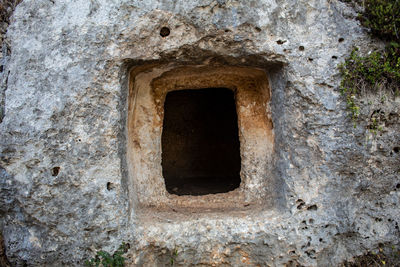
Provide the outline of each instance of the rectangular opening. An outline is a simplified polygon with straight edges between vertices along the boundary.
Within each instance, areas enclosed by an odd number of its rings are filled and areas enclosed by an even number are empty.
[[[135,67],[131,70],[129,82],[129,99],[127,121],[127,158],[129,194],[132,207],[136,207],[146,212],[154,208],[158,211],[176,210],[180,215],[188,211],[201,213],[206,211],[251,210],[256,206],[264,208],[273,204],[276,191],[273,170],[274,135],[270,109],[270,91],[267,73],[261,69],[248,67],[221,65],[181,65],[173,63],[166,64],[148,64]]]
[[[240,175],[241,162],[240,155],[240,146],[238,132],[238,122],[234,94],[232,90],[224,88],[207,88],[205,89],[196,89],[171,91],[167,93],[164,105],[164,116],[161,143],[162,143],[162,171],[167,191],[171,194],[182,195],[203,195],[229,192],[239,187],[241,182]]]

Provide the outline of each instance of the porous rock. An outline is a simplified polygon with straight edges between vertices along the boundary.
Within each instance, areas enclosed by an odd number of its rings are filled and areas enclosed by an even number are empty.
[[[354,128],[346,109],[346,104],[338,89],[340,78],[337,66],[349,53],[354,45],[368,47],[372,42],[360,25],[352,8],[339,1],[254,0],[250,1],[220,0],[167,1],[159,0],[138,1],[134,0],[25,0],[16,8],[7,33],[7,40],[11,52],[3,61],[1,96],[2,120],[0,124],[1,155],[0,184],[1,227],[8,259],[13,265],[50,266],[80,266],[100,249],[112,252],[123,242],[129,243],[128,266],[165,266],[171,263],[184,266],[283,266],[332,266],[376,248],[379,243],[397,244],[399,237],[400,158],[399,99],[387,99],[384,109],[377,101],[361,110],[361,116],[382,113],[383,130],[377,135],[371,134],[367,125],[359,124]],[[132,67],[157,66],[185,66],[224,65],[262,69],[267,73],[271,94],[269,109],[273,126],[274,146],[268,171],[269,195],[256,195],[261,201],[242,210],[236,207],[207,210],[203,208],[176,209],[172,206],[146,207],[138,205],[134,181],[129,180],[131,169],[126,155],[129,138],[127,126],[129,94],[129,73]],[[160,36],[161,27],[169,27],[170,33],[166,36]]]

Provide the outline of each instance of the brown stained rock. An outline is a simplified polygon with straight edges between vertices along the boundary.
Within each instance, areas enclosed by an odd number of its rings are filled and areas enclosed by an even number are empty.
[[[10,265],[10,264],[7,258],[5,251],[4,241],[3,236],[4,235],[0,234],[0,266],[5,267],[9,267]]]

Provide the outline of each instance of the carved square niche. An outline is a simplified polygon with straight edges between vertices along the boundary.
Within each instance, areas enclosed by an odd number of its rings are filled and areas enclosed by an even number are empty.
[[[251,204],[271,203],[274,189],[272,174],[272,158],[274,146],[274,137],[269,105],[270,97],[270,89],[267,74],[263,69],[235,66],[153,64],[136,67],[130,71],[127,126],[127,161],[129,177],[129,192],[131,201],[136,207],[179,208],[214,209],[240,209]]]

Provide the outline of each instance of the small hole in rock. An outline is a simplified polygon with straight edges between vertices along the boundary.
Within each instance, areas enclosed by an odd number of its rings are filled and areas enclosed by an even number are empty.
[[[0,68],[0,72],[3,72],[3,65],[1,65]]]
[[[60,167],[53,167],[51,172],[52,174],[52,176],[57,176],[58,175],[60,171]]]
[[[313,224],[314,222],[314,220],[313,219],[309,219],[309,224]]]
[[[344,38],[340,38],[339,37],[338,42],[343,42],[344,40]]]
[[[317,210],[317,208],[318,210],[317,205],[314,205],[310,206],[306,209],[309,210]]]
[[[277,44],[281,45],[285,43],[287,41],[285,40],[280,40],[276,41],[277,43]]]
[[[324,240],[321,238],[319,238],[319,242],[322,242]]]
[[[305,49],[305,47],[303,46],[299,46],[299,48],[297,48],[301,51],[304,51]]]
[[[314,253],[315,255],[315,250],[309,250],[304,252],[308,255],[306,256],[308,256],[313,259],[315,259]]]
[[[227,33],[231,31],[229,29],[225,29],[226,34]]]
[[[400,189],[400,183],[395,186],[397,187],[395,188]]]
[[[332,59],[337,59],[337,56],[332,56]]]
[[[167,27],[162,27],[160,31],[160,36],[165,37],[169,36],[170,34],[170,29]]]
[[[108,236],[109,235],[111,235],[115,234],[116,231],[114,230],[111,230],[107,231]]]
[[[261,28],[257,27],[253,28],[258,32],[261,32]]]
[[[302,208],[305,204],[305,203],[302,199],[298,199],[296,202],[298,203],[297,209],[302,209]]]
[[[114,189],[115,187],[113,183],[109,182],[107,182],[107,190],[109,191]]]
[[[313,60],[313,58],[308,58],[308,61],[312,62]]]
[[[394,151],[392,152],[399,153],[400,149],[400,147],[394,147],[393,150]]]

